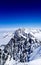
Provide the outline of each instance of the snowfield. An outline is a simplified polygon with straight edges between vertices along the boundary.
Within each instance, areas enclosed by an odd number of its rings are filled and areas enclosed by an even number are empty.
[[[41,65],[41,29],[37,29],[23,28],[18,28],[20,29],[15,29],[9,30],[11,29],[7,30],[9,29],[5,30],[7,29],[1,30],[0,31],[0,65]]]

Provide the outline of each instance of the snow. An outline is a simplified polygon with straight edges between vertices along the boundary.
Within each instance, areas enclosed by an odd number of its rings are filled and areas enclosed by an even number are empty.
[[[41,65],[41,59],[38,59],[36,60],[31,61],[27,64],[30,65]]]
[[[40,58],[41,58],[41,54],[40,56],[41,50],[41,46],[37,48],[36,48],[32,54],[31,53],[30,60],[34,60]]]
[[[14,35],[13,32],[5,31],[4,32],[0,32],[0,47],[2,45],[6,45],[10,40],[13,36]]]
[[[37,33],[36,32],[34,36],[36,36],[34,37],[41,41],[41,32]]]
[[[37,39],[41,41],[41,30],[40,32],[41,29],[25,29],[25,33],[29,33],[30,31],[30,35],[31,34]]]

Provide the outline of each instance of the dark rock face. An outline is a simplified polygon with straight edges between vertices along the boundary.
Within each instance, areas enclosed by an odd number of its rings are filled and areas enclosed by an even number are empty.
[[[36,40],[34,40],[32,39],[33,36],[31,34],[27,34],[22,31],[22,33],[20,32],[20,29],[19,32],[18,31],[15,31],[15,34],[13,38],[12,37],[8,44],[5,47],[2,53],[2,61],[3,61],[3,65],[4,65],[4,63],[6,62],[7,59],[8,59],[8,55],[10,55],[10,57],[13,57],[14,60],[18,61],[19,60],[20,62],[29,62],[30,60],[29,59],[30,58],[30,54],[33,53],[33,46],[35,50],[35,47],[38,47],[38,45],[37,43]],[[26,38],[22,37],[25,36]],[[20,34],[22,34],[21,36]],[[20,32],[20,34],[19,33]],[[24,35],[22,36],[22,35]],[[20,35],[20,36],[19,35]],[[33,43],[32,43],[33,42]],[[1,49],[0,49],[1,50]],[[1,54],[1,53],[0,53]],[[1,55],[0,56],[1,56]]]

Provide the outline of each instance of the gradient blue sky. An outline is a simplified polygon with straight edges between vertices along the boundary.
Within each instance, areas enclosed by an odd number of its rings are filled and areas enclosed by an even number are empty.
[[[19,27],[37,27],[35,28],[40,27],[41,27],[41,2],[39,0],[35,1],[37,0],[1,0],[0,3],[0,28],[11,28],[16,27],[14,28]]]

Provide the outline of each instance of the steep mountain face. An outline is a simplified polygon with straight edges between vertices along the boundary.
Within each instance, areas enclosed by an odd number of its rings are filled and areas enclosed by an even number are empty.
[[[13,59],[13,60],[21,62],[28,62],[35,59],[37,58],[35,57],[39,58],[37,57],[41,57],[41,52],[40,54],[41,50],[41,41],[40,41],[36,38],[34,36],[31,32],[28,32],[28,33],[24,30],[26,29],[19,29],[14,32],[14,36],[12,37],[8,43],[8,44],[5,45],[3,50],[0,49],[0,54],[1,58],[0,62],[2,62],[2,65],[4,65],[8,59],[9,55],[10,57],[10,61],[11,59],[12,57]],[[36,56],[36,55],[38,52],[39,54]]]

